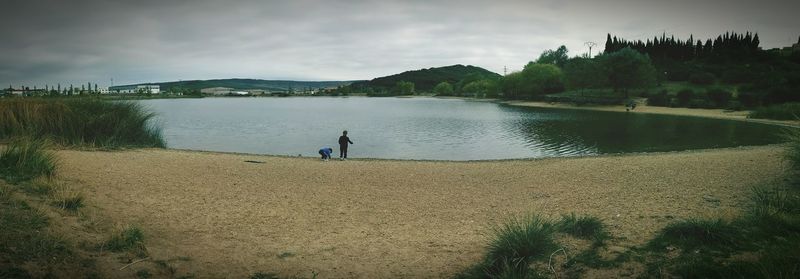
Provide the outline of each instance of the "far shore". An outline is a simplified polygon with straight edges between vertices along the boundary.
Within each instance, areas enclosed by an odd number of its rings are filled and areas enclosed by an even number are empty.
[[[712,118],[769,124],[776,125],[794,127],[800,127],[800,121],[796,120],[786,120],[755,119],[746,117],[751,111],[730,111],[722,109],[679,108],[648,106],[644,104],[637,104],[636,108],[627,113],[640,113],[670,115]],[[499,103],[515,106],[528,107],[548,108],[571,109],[619,112],[626,112],[626,107],[622,105],[578,105],[567,103],[555,103],[528,101],[500,101]]]

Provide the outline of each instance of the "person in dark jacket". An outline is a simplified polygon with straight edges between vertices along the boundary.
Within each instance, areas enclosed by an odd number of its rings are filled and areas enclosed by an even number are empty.
[[[319,154],[322,156],[321,159],[321,160],[326,161],[331,158],[331,154],[333,151],[333,149],[329,147],[324,147],[319,150]]]
[[[347,135],[347,130],[343,131],[343,135],[339,137],[339,140],[338,140],[340,148],[340,160],[345,160],[347,157],[348,144],[353,144],[353,143],[349,138]]]

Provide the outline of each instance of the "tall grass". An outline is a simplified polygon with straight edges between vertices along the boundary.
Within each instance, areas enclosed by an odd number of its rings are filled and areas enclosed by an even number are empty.
[[[159,129],[150,123],[155,114],[146,112],[138,103],[118,101],[108,101],[80,98],[82,99],[16,99],[0,100],[0,139],[18,136],[49,137],[59,144],[66,145],[84,145],[104,147],[121,147],[125,146],[146,147],[164,147],[165,143]]]
[[[44,139],[16,138],[10,142],[0,154],[0,176],[12,183],[30,180],[42,176],[52,176],[56,170],[56,159],[54,153],[48,150],[49,145],[49,141]]]
[[[780,120],[797,120],[800,115],[800,103],[786,103],[784,104],[774,105],[763,107],[758,108],[751,112],[748,116],[750,118],[771,119]]]

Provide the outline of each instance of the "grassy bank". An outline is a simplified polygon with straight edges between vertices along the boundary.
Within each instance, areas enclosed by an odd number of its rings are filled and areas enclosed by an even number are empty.
[[[12,137],[23,136],[38,138],[49,138],[57,144],[71,146],[91,146],[112,148],[125,146],[142,147],[164,147],[165,143],[158,128],[151,123],[154,114],[146,112],[140,105],[130,102],[112,102],[86,98],[74,99],[26,99],[6,99],[0,100],[0,139],[8,139]]]
[[[786,156],[793,166],[781,183],[753,187],[748,207],[743,213],[733,218],[688,218],[671,222],[658,232],[644,245],[632,247],[624,251],[607,249],[607,242],[617,238],[607,233],[601,220],[590,216],[577,217],[573,215],[563,216],[557,223],[538,217],[509,220],[493,229],[483,260],[456,277],[459,278],[539,278],[580,277],[589,271],[595,274],[615,274],[611,277],[636,275],[645,278],[800,278],[800,131],[794,129],[787,132],[790,141]],[[590,242],[568,248],[577,238]],[[632,272],[635,266],[643,267],[638,271]]]
[[[800,103],[787,103],[785,104],[775,105],[764,107],[757,108],[748,115],[749,118],[767,119],[782,120],[796,120],[800,119]]]

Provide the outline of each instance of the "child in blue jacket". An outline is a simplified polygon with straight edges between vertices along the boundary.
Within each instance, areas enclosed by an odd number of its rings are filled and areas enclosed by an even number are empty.
[[[333,153],[333,149],[329,147],[324,147],[318,151],[321,156],[321,160],[326,161],[328,161],[331,157],[331,153]]]

